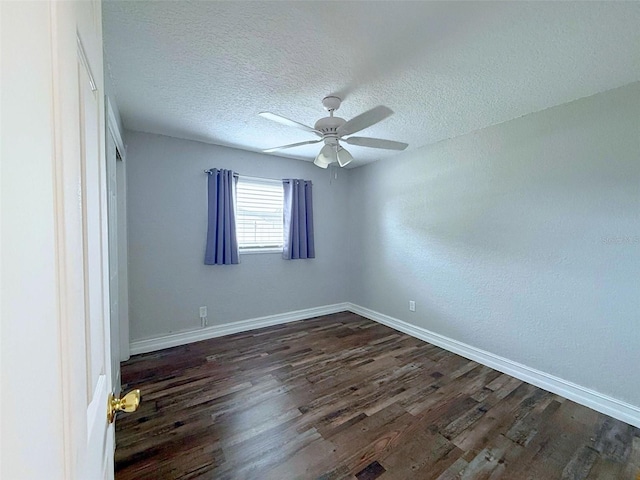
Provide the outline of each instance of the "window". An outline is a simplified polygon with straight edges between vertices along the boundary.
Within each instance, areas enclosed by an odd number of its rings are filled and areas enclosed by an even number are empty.
[[[281,181],[240,176],[238,180],[236,193],[237,207],[236,225],[239,248],[242,253],[273,251],[281,252],[283,247],[283,187]]]

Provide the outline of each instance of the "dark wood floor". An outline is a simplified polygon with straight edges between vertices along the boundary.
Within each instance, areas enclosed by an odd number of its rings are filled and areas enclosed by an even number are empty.
[[[210,340],[134,357],[122,367],[123,382],[142,390],[142,403],[138,412],[117,419],[116,479],[374,479],[627,479],[636,480],[640,471],[640,430],[479,364],[348,312]]]

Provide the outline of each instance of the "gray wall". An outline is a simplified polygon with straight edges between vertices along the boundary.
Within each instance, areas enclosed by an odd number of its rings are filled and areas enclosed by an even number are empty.
[[[640,82],[628,86],[537,113],[401,155],[397,158],[359,168],[350,174],[350,301],[636,405],[640,405],[637,370],[640,360]],[[408,312],[408,300],[416,300],[416,313]]]
[[[330,171],[320,169],[309,163],[163,136],[127,131],[127,196],[129,219],[129,265],[131,341],[156,337],[174,332],[200,328],[198,307],[208,305],[209,324],[213,325],[348,301],[346,232],[347,228],[347,178],[350,172],[341,169],[337,179],[330,180]],[[302,178],[312,180],[314,187],[314,222],[316,237],[316,259],[284,261],[279,254],[259,254],[241,255],[241,265],[207,266],[203,264],[206,235],[206,193],[207,177],[202,171],[211,167],[232,169],[244,175],[269,178]]]

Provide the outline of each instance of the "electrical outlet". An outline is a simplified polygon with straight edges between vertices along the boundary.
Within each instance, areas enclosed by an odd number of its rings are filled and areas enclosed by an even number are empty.
[[[411,300],[409,302],[409,310],[413,312],[415,312],[415,301]]]
[[[206,306],[202,306],[199,308],[199,312],[201,321],[201,327],[204,328],[208,325],[207,312],[207,308]]]

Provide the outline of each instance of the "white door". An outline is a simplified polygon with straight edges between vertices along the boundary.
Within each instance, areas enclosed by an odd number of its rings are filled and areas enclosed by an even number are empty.
[[[100,103],[103,94],[92,75],[90,63],[80,38],[78,44],[78,84],[80,104],[79,112],[81,153],[80,162],[80,179],[82,204],[81,221],[83,247],[84,305],[83,325],[85,332],[84,344],[85,362],[77,376],[77,381],[84,381],[86,394],[86,436],[87,440],[85,465],[79,465],[84,479],[101,479],[113,476],[113,466],[106,464],[113,453],[112,430],[108,426],[105,414],[108,396],[112,389],[110,342],[111,336],[109,314],[117,312],[117,304],[114,312],[109,312],[109,241],[105,234],[108,223],[107,200],[105,196],[106,175],[103,131],[103,114]],[[115,287],[117,291],[117,272]]]
[[[68,413],[69,435],[64,449],[72,479],[113,479],[114,428],[108,424],[106,415],[108,396],[112,389],[110,344],[109,299],[108,217],[101,23],[101,7],[99,1],[79,2],[54,2],[51,7],[54,35],[54,93],[59,106],[55,119],[60,152],[61,172],[60,194],[63,200],[59,214],[63,217],[60,227],[65,240],[59,251],[59,261],[65,274],[62,280],[63,302],[67,313],[62,320],[67,331],[63,335],[63,391],[72,406]]]

